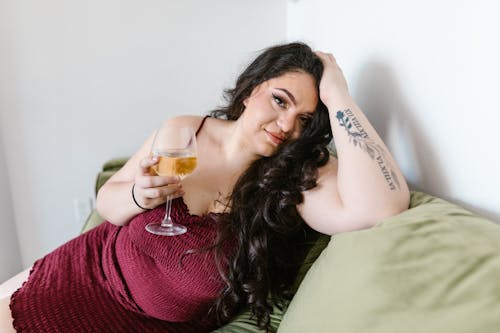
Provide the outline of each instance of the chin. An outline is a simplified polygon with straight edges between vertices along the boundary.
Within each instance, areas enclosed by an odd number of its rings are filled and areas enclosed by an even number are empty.
[[[258,155],[262,157],[268,157],[272,155],[277,151],[279,146],[278,145],[274,143],[269,141],[269,139],[265,136],[263,140],[259,142],[259,143],[256,148],[257,152],[257,156]]]
[[[259,155],[263,157],[268,157],[272,155],[277,151],[278,147],[276,146],[267,144],[266,146],[261,149],[260,148]]]

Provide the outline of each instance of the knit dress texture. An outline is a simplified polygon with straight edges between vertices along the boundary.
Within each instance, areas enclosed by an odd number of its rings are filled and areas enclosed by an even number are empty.
[[[145,230],[145,225],[152,221],[160,221],[166,212],[162,206],[135,216],[127,226],[117,226],[106,222],[68,242],[35,263],[28,279],[12,296],[10,305],[16,332],[163,332],[172,333],[209,332],[216,328],[216,319],[211,307],[224,285],[216,265],[213,250],[199,250],[214,244],[217,230],[217,222],[213,214],[199,216],[190,214],[182,198],[176,198],[172,204],[172,219],[187,226],[187,233],[174,237],[152,235]],[[226,244],[223,251],[233,251],[233,246]]]

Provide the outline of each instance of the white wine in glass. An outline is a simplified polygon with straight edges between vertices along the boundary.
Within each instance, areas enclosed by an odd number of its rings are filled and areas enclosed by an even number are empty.
[[[169,151],[159,152],[152,153],[159,157],[158,163],[152,167],[154,174],[161,176],[177,176],[181,179],[185,178],[188,175],[193,172],[197,164],[197,157],[190,152],[171,150]]]
[[[166,122],[157,132],[154,139],[152,147],[152,155],[160,157],[158,163],[150,168],[153,174],[161,176],[177,176],[183,179],[195,170],[197,163],[196,138],[194,131],[190,128],[186,127],[173,126]],[[171,209],[172,197],[169,195],[166,202],[166,213],[163,221],[150,223],[146,226],[146,230],[156,235],[173,236],[185,233],[187,230],[186,226],[173,222],[170,215]]]

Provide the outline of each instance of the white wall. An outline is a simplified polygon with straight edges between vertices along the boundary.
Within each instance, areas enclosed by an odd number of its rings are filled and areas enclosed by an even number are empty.
[[[21,270],[22,266],[17,234],[15,222],[13,216],[13,212],[11,199],[10,186],[5,161],[1,131],[0,129],[0,222],[0,282],[5,280],[16,273]]]
[[[500,222],[500,168],[499,145],[500,103],[498,92],[500,85],[500,2],[493,0],[466,1],[448,0],[403,1],[393,0],[367,1],[357,0],[299,0],[288,3],[287,35],[290,40],[298,39],[310,42],[314,47],[334,53],[348,80],[351,93],[386,141],[413,187],[445,198]]]
[[[145,1],[119,0],[97,0],[79,1],[53,0],[41,1],[29,0],[19,1],[9,0],[0,2],[0,129],[3,139],[7,173],[12,197],[12,212],[17,225],[21,252],[24,266],[79,233],[82,224],[74,215],[74,199],[84,201],[93,196],[94,179],[101,165],[110,157],[131,155],[160,121],[176,114],[203,114],[221,103],[222,89],[231,85],[235,76],[258,50],[286,39],[286,1],[248,0],[224,0],[210,1],[182,0],[149,0]],[[0,223],[3,236],[10,219],[2,215]],[[8,234],[15,238],[11,225]]]

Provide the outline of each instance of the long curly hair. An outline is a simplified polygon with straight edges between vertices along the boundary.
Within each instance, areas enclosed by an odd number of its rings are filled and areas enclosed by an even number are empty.
[[[305,125],[298,139],[283,144],[275,153],[268,157],[263,157],[253,162],[237,181],[229,198],[229,213],[220,216],[218,240],[219,244],[228,239],[235,243],[236,252],[228,257],[221,246],[216,247],[216,257],[225,286],[215,303],[216,314],[221,323],[228,321],[245,307],[249,307],[261,328],[268,328],[273,304],[280,305],[278,299],[290,299],[293,283],[302,259],[298,244],[304,238],[306,225],[295,207],[303,201],[303,192],[316,186],[317,169],[327,163],[329,156],[327,146],[332,137],[328,112],[323,102],[319,101],[311,119]],[[253,89],[263,82],[290,72],[299,71],[311,74],[315,80],[317,92],[323,69],[321,61],[305,43],[290,43],[271,47],[263,51],[243,72],[238,78],[235,87],[224,92],[228,105],[211,112],[211,116],[232,120],[238,119],[245,109],[243,102],[252,93]]]

